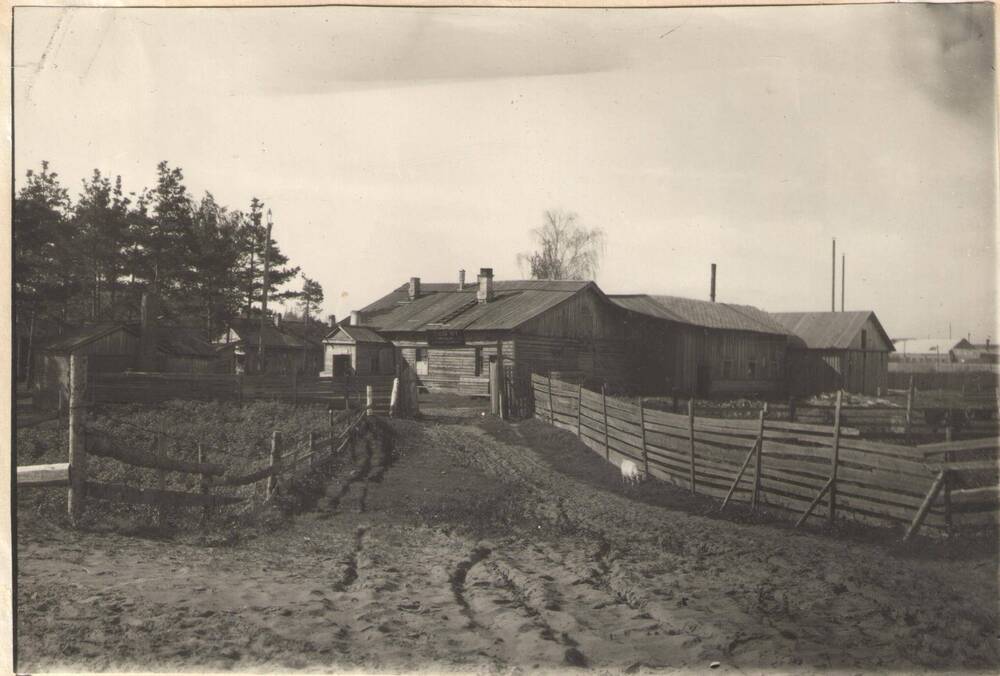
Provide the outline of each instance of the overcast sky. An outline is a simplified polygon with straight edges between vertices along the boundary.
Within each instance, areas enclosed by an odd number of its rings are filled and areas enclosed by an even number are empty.
[[[531,248],[530,231],[549,207],[576,211],[584,224],[604,228],[609,243],[597,281],[607,293],[664,293],[708,299],[710,262],[719,265],[718,298],[777,311],[830,309],[831,237],[847,255],[847,309],[874,309],[892,336],[957,335],[995,335],[997,263],[993,8],[984,4],[630,10],[288,8],[284,9],[17,9],[15,16],[15,169],[19,186],[25,171],[47,158],[75,195],[93,168],[121,177],[130,191],[152,185],[158,160],[180,166],[196,196],[209,189],[225,205],[243,209],[255,195],[273,209],[276,237],[285,252],[326,290],[326,311],[344,315],[417,275],[426,281],[455,281],[459,268],[494,267],[498,278],[518,278],[517,253]]]

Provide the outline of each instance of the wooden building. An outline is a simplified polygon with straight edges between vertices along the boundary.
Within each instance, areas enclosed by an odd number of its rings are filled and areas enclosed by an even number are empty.
[[[887,387],[889,354],[893,351],[893,344],[873,311],[850,312],[802,312],[772,313],[773,317],[793,335],[789,343],[789,365],[790,387],[793,394],[802,396],[842,389],[852,392],[873,395]]]
[[[337,328],[324,340],[325,348],[324,368],[320,375],[338,377],[353,375],[392,375],[395,371],[395,351],[392,343],[368,327],[344,325]]]
[[[891,354],[890,361],[911,362],[957,363],[977,360],[980,354],[966,338],[959,339],[945,338],[907,338],[893,341],[894,352]]]
[[[312,343],[280,328],[280,320],[273,319],[262,324],[259,318],[242,318],[228,321],[225,328],[213,341],[220,356],[225,363],[225,372],[255,374],[261,373],[287,375],[294,374],[315,376],[322,369],[323,351]],[[263,369],[259,356],[262,340],[264,352]]]
[[[418,277],[359,311],[360,325],[374,330],[396,347],[399,367],[412,369],[421,387],[481,396],[489,393],[489,363],[497,357],[524,377],[531,373],[571,372],[596,382],[626,382],[629,378],[623,319],[625,314],[592,281],[494,280],[491,268],[482,268],[475,284],[466,285],[462,271],[457,284],[422,284]]]
[[[684,393],[700,396],[772,395],[786,391],[786,353],[789,333],[765,312],[752,306],[712,302],[672,296],[634,295],[612,295],[610,300],[629,312],[625,319],[634,379],[637,389],[646,394]]]

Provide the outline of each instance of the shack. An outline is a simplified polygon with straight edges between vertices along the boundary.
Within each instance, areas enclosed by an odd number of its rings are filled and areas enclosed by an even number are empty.
[[[888,368],[889,356],[894,350],[893,343],[873,311],[856,311],[852,312],[794,312],[770,313],[793,336],[789,343],[789,383],[792,394],[802,396],[842,389],[855,393],[875,395],[888,386]]]
[[[217,352],[225,364],[224,371],[230,373],[289,375],[293,374],[315,376],[322,368],[322,351],[309,341],[280,329],[280,317],[262,323],[259,318],[241,318],[228,320],[223,331],[212,340]],[[259,354],[262,346],[264,351],[263,368]]]
[[[659,295],[611,295],[611,301],[629,312],[626,318],[627,339],[631,347],[635,382],[641,391],[648,394],[684,393],[701,396],[770,395],[783,393],[786,388],[786,350],[789,336],[787,330],[764,311],[752,306]]]
[[[488,395],[490,361],[499,359],[524,382],[531,373],[571,372],[596,382],[623,383],[630,379],[623,323],[624,311],[609,300],[596,284],[590,281],[494,280],[492,268],[481,268],[476,284],[465,284],[464,271],[460,271],[458,284],[423,284],[418,276],[357,312],[360,325],[373,330],[395,346],[398,366],[412,370],[422,388],[472,395]]]
[[[325,376],[341,377],[351,375],[392,375],[395,371],[395,351],[392,343],[369,327],[346,325],[334,329],[324,341],[325,348],[324,369],[320,375]]]

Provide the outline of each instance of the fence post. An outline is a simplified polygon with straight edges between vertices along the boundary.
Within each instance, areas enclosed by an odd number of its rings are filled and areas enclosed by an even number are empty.
[[[374,413],[374,388],[372,384],[367,384],[365,392],[366,392],[366,409],[365,416],[372,416]]]
[[[238,390],[237,394],[238,396],[238,403],[241,408],[244,402],[244,384],[245,374],[242,373],[238,375],[238,384],[237,382]]]
[[[350,410],[350,400],[349,396],[350,390],[350,377],[346,375],[344,383],[344,410]]]
[[[398,376],[394,378],[390,398],[389,413],[390,417],[396,417],[399,412],[399,396],[400,380]]]
[[[828,523],[833,525],[836,515],[837,483],[837,475],[839,463],[839,447],[841,420],[842,390],[837,390],[836,403],[834,422],[834,428],[833,447],[831,465],[831,474],[829,496]]]
[[[292,400],[293,406],[297,405],[298,397],[298,374],[296,369],[293,364],[291,376],[292,386]]]
[[[548,379],[548,397],[550,412],[550,424],[554,426],[554,411],[553,396],[552,389],[553,391],[551,372],[550,370],[547,377]]]
[[[578,438],[582,438],[582,432],[581,428],[582,422],[582,392],[583,388],[581,379],[581,383],[578,384],[577,419],[577,434]]]
[[[759,415],[759,429],[756,443],[755,470],[754,483],[751,504],[753,511],[758,507],[761,490],[762,456],[763,448],[764,426],[768,408],[766,401],[763,405]]]
[[[606,393],[606,383],[602,385],[602,395],[604,430],[604,440],[606,460],[610,461],[608,430],[607,402]],[[550,390],[550,401],[551,399],[551,388]]]
[[[200,492],[204,495],[209,495],[210,491],[210,484],[208,475],[202,473],[200,481]],[[197,446],[198,463],[207,463],[207,454],[203,448],[203,444],[199,442]],[[203,526],[207,524],[210,514],[210,506],[207,504],[203,506],[201,519]]]
[[[273,469],[280,463],[281,447],[281,436],[279,431],[273,431],[272,435],[270,457],[270,465]],[[276,474],[272,474],[268,479],[267,485],[266,498],[269,499],[277,492],[278,484],[278,479]]]
[[[908,444],[911,442],[912,411],[914,396],[914,376],[911,375],[909,379],[909,384],[907,392],[906,412],[905,423],[905,439]]]
[[[688,414],[689,442],[690,456],[689,460],[690,478],[690,489],[692,494],[696,494],[696,478],[695,455],[694,417],[694,399],[693,397],[688,400]]]
[[[644,465],[644,476],[648,478],[649,472],[649,467],[647,450],[646,445],[646,431],[644,421],[644,397],[639,397],[639,412],[642,449],[642,457]]]
[[[950,538],[952,534],[952,519],[951,496],[951,472],[946,472],[944,477],[943,494],[943,504],[944,508],[946,536]],[[953,441],[953,429],[951,423],[951,412],[949,412],[949,417],[948,424],[946,428],[946,441]],[[954,452],[948,450],[944,455],[944,459],[948,466],[955,460]]]
[[[157,528],[162,530],[166,526],[168,506],[161,501],[157,507]],[[162,469],[156,469],[157,490],[166,490],[166,471]],[[163,454],[161,439],[160,434],[154,434],[154,454],[158,457]]]
[[[308,435],[308,446],[309,450],[308,461],[308,466],[310,470],[314,467],[315,461],[316,446],[315,439],[315,431],[310,431]]]
[[[87,375],[87,357],[80,355],[70,355],[69,408],[69,446],[70,486],[68,492],[68,510],[71,524],[75,527],[79,526],[84,506],[86,474],[85,429],[86,408],[85,391]]]

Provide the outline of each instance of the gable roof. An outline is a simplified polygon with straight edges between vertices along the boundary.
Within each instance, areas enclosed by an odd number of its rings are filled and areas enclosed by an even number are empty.
[[[200,329],[181,326],[165,326],[161,325],[156,327],[156,344],[157,350],[169,354],[179,356],[216,357],[216,350],[208,341],[203,338]]]
[[[615,304],[632,311],[662,319],[705,328],[742,331],[778,335],[788,335],[786,329],[778,323],[767,313],[753,306],[714,302],[671,296],[635,294],[637,295],[613,295],[609,297]]]
[[[322,321],[316,320],[310,317],[308,320],[288,319],[282,319],[279,331],[291,334],[303,340],[316,344],[321,343],[330,331],[330,327]]]
[[[870,318],[885,342],[892,349],[892,342],[873,311],[831,312],[822,312],[790,312],[770,313],[773,318],[790,332],[797,339],[792,341],[791,346],[810,349],[847,349]]]
[[[362,326],[347,325],[338,327],[323,341],[329,343],[370,343],[387,344],[390,342],[374,330],[368,327]]]
[[[278,329],[270,322],[265,322],[263,329],[263,339],[265,348],[292,349],[302,349],[310,347],[311,343],[289,333],[284,332]],[[259,318],[239,318],[228,321],[227,325],[240,337],[241,341],[252,347],[259,344],[261,325]]]
[[[956,349],[973,349],[966,339],[938,338],[920,338],[916,339],[900,339],[892,342],[896,352],[903,354],[945,355]]]
[[[439,329],[464,330],[511,330],[588,288],[592,288],[603,297],[603,292],[590,281],[498,280],[494,282],[494,300],[488,303],[477,303],[477,285],[467,285],[460,292],[456,284],[421,284],[421,296],[410,302],[407,284],[361,310],[362,325],[384,332],[416,332]]]
[[[60,336],[54,338],[39,349],[54,352],[71,352],[92,342],[120,330],[127,332],[135,337],[139,335],[137,330],[131,326],[116,322],[100,322],[92,324],[86,324],[75,328]]]

